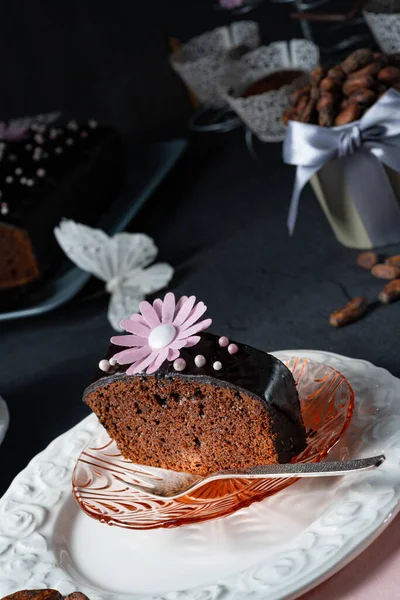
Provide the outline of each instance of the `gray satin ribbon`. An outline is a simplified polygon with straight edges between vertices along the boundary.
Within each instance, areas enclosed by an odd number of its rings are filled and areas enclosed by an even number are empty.
[[[342,159],[345,179],[349,192],[373,245],[382,245],[398,241],[400,233],[400,209],[383,164],[400,173],[400,94],[391,88],[373,107],[371,107],[360,120],[341,127],[326,128],[313,125],[290,121],[284,142],[283,155],[285,163],[297,166],[297,170],[288,219],[289,233],[293,233],[297,217],[301,191],[306,183],[328,162],[338,158]]]

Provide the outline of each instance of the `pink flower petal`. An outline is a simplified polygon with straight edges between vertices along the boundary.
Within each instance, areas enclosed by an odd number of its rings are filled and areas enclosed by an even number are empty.
[[[212,320],[210,319],[206,319],[194,325],[186,330],[180,332],[177,337],[177,340],[181,340],[185,338],[190,337],[194,334],[195,334],[208,328],[212,322]]]
[[[145,359],[141,361],[137,361],[136,363],[132,364],[126,372],[127,375],[131,375],[142,372],[143,371],[154,361],[157,355],[155,352],[151,352]]]
[[[154,310],[155,310],[160,321],[161,323],[162,309],[163,301],[159,298],[158,298],[154,300],[153,305]]]
[[[114,355],[113,358],[121,365],[133,363],[141,360],[151,354],[151,350],[147,345],[146,347],[129,350],[125,350]]]
[[[146,320],[145,319],[142,315],[138,313],[135,313],[131,315],[129,320],[137,322],[142,324],[146,326],[147,324]]]
[[[175,317],[173,323],[174,325],[179,326],[183,324],[191,312],[196,301],[196,296],[192,296],[186,300],[183,304],[181,308],[178,313],[175,313]]]
[[[175,318],[179,311],[182,307],[185,302],[187,301],[188,297],[186,296],[182,296],[176,303],[174,318]]]
[[[168,352],[168,348],[164,348],[162,349],[161,349],[157,357],[153,363],[147,368],[147,374],[151,374],[158,370],[167,358]]]
[[[163,302],[162,311],[162,324],[171,324],[174,316],[175,306],[175,297],[173,293],[170,292],[166,294]]]
[[[191,347],[196,345],[200,340],[201,339],[200,336],[192,336],[185,340],[185,347]]]
[[[131,333],[139,336],[148,338],[150,334],[151,330],[146,323],[146,325],[140,323],[136,321],[128,320],[121,320],[120,324],[122,328]]]
[[[193,324],[206,312],[207,308],[207,307],[203,302],[199,302],[190,313],[185,321],[185,322],[182,323],[181,330],[186,330]]]
[[[151,328],[155,328],[156,326],[160,324],[160,320],[155,310],[151,304],[146,301],[140,302],[140,310],[145,319],[147,323]]]
[[[174,349],[170,347],[168,350],[167,360],[172,361],[179,357],[180,353],[179,350]]]
[[[132,347],[142,347],[148,344],[148,338],[141,337],[134,335],[122,335],[120,336],[113,336],[111,339],[111,343],[119,346]]]
[[[169,348],[176,349],[180,349],[184,347],[186,343],[186,339],[182,340],[176,339],[171,343],[169,344]]]

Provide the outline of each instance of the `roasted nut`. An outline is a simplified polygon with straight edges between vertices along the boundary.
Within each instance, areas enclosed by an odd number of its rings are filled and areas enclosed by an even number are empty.
[[[335,120],[335,125],[340,126],[344,125],[359,119],[362,113],[362,107],[358,104],[354,104],[349,106],[338,114]]]
[[[38,589],[36,590],[24,590],[18,591],[3,598],[2,600],[61,600],[62,596],[57,590],[51,589]]]
[[[310,99],[302,112],[299,117],[299,120],[304,123],[311,123],[313,120],[313,113],[315,112],[316,102],[315,100],[311,99]]]
[[[392,255],[394,256],[387,257],[385,260],[385,264],[392,266],[394,266],[400,268],[400,255]]]
[[[303,87],[292,92],[290,96],[290,101],[291,105],[295,106],[297,104],[301,97],[309,94],[311,87],[308,83],[307,85]]]
[[[383,83],[389,86],[400,81],[400,69],[396,67],[392,66],[387,66],[380,70],[378,76],[378,80]]]
[[[340,66],[341,65],[338,65],[328,70],[327,75],[327,77],[339,83],[342,83],[345,77],[345,75],[342,70]]]
[[[309,96],[301,96],[295,108],[297,113],[301,116],[303,112],[309,102],[310,99]]]
[[[312,86],[318,86],[323,78],[324,78],[326,73],[325,69],[321,67],[316,67],[310,74],[310,82]]]
[[[378,278],[390,280],[398,278],[400,275],[400,268],[393,265],[383,264],[376,264],[371,270],[372,275]]]
[[[359,104],[363,106],[369,106],[374,103],[376,99],[376,95],[374,91],[370,90],[363,90],[352,94],[349,98],[349,104]]]
[[[400,299],[400,279],[395,279],[387,284],[385,286],[381,291],[378,297],[379,301],[384,304],[388,304],[397,300]]]
[[[363,268],[369,270],[375,265],[377,264],[379,260],[377,254],[371,251],[366,251],[368,252],[363,252],[358,255],[357,260],[357,264]]]
[[[319,126],[326,127],[330,127],[334,125],[336,111],[333,105],[329,105],[322,108],[321,108],[318,114],[318,122]]]
[[[380,62],[374,62],[359,70],[349,74],[348,77],[349,80],[365,76],[369,76],[374,77],[379,73],[382,68],[382,63]]]
[[[341,65],[343,72],[347,74],[351,73],[360,69],[367,65],[373,61],[373,54],[371,50],[367,49],[360,49],[355,51],[347,57]]]
[[[336,98],[334,94],[330,92],[324,92],[320,97],[317,103],[317,109],[318,111],[328,106],[334,106]]]
[[[332,92],[339,91],[341,87],[341,82],[328,77],[327,77],[321,80],[320,87],[321,92]]]
[[[375,81],[371,76],[364,76],[359,78],[349,79],[344,83],[342,90],[345,95],[349,96],[356,92],[374,87]]]
[[[296,120],[297,114],[296,109],[293,107],[288,107],[284,112],[282,116],[282,120],[285,125],[291,120]]]
[[[65,600],[89,600],[89,599],[86,595],[81,592],[77,591],[78,592],[73,592],[66,596]]]
[[[339,309],[331,313],[329,320],[330,325],[334,327],[340,327],[352,322],[362,317],[366,313],[368,304],[366,297],[356,297],[345,305]]]

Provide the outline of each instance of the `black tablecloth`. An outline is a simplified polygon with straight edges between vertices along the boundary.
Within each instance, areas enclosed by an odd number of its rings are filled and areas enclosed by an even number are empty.
[[[177,271],[170,289],[178,295],[194,294],[208,305],[214,331],[267,350],[280,349],[320,349],[366,359],[400,376],[400,367],[397,355],[400,330],[400,303],[373,310],[361,321],[337,330],[328,325],[328,315],[355,295],[366,295],[373,302],[383,284],[355,264],[357,252],[343,247],[336,240],[311,190],[307,189],[303,194],[299,219],[294,236],[287,237],[286,219],[294,172],[291,168],[282,164],[280,144],[267,145],[263,148],[260,163],[251,158],[240,135],[235,135],[215,153],[189,152],[130,227],[131,231],[143,231],[154,237],[160,251],[159,260],[170,262]],[[26,463],[55,437],[73,426],[89,412],[81,401],[82,392],[107,346],[112,331],[106,318],[108,298],[105,294],[92,295],[93,290],[86,290],[79,297],[59,310],[41,317],[0,324],[0,393],[7,401],[11,416],[10,429],[0,450],[0,495],[5,491],[11,480]],[[385,254],[393,253],[400,248],[387,248]]]

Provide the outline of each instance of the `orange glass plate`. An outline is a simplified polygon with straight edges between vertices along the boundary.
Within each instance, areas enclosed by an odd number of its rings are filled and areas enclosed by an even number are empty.
[[[162,476],[162,470],[132,463],[121,455],[115,443],[110,438],[102,427],[99,432],[82,452],[77,462],[73,475],[73,493],[83,511],[100,522],[131,529],[149,529],[161,527],[173,527],[225,516],[282,490],[298,480],[291,478],[254,480],[241,478],[236,478],[208,483],[194,492],[176,500],[156,499],[147,494],[133,490],[126,482],[140,482],[140,474],[157,477]],[[291,462],[297,463],[317,462],[322,460],[341,437],[349,425],[354,406],[353,390],[344,376],[327,365],[296,357],[284,361],[293,374],[298,389],[303,417],[307,433],[307,448]]]

